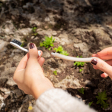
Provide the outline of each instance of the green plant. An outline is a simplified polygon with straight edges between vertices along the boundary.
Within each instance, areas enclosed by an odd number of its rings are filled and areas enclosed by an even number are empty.
[[[51,49],[52,48],[48,48],[49,52]]]
[[[31,35],[36,36],[37,36],[38,33],[36,31],[37,27],[34,27],[32,28],[33,34]]]
[[[83,70],[84,69],[79,69],[79,72],[82,72]]]
[[[32,30],[35,34],[37,27],[33,27]]]
[[[66,52],[68,51],[64,51],[62,46],[60,46],[57,48],[52,49],[55,50],[55,51],[60,53],[60,54],[68,56],[70,54]]]
[[[56,70],[52,73],[55,75],[57,75],[57,71]]]
[[[89,102],[89,106],[91,106],[93,104],[93,100],[92,102]]]
[[[32,35],[37,36],[38,33],[35,33]]]
[[[83,67],[85,63],[86,62],[74,62],[74,65],[79,67],[79,66]],[[82,58],[82,56],[79,57],[78,55],[77,58]]]
[[[63,47],[61,46],[60,46],[57,48],[52,49],[55,50],[57,52],[61,53],[63,51]]]
[[[70,54],[66,51],[62,51],[60,54],[68,56]]]
[[[107,102],[104,102],[107,100],[107,96],[106,91],[102,91],[104,92],[98,93],[98,97],[97,95],[96,97],[98,101],[97,100],[97,104],[100,104],[102,108],[106,109],[107,107],[108,109],[108,105]]]
[[[24,43],[22,43],[21,46],[22,48],[24,45]]]
[[[45,36],[45,40],[39,44],[41,45],[39,46],[43,47],[44,45],[45,48],[52,47],[55,45],[53,44],[55,39],[54,40],[52,36],[50,37]]]
[[[84,88],[83,87],[78,91],[82,94],[84,94]]]

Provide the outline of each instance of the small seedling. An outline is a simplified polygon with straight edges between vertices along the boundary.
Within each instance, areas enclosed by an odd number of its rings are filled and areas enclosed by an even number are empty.
[[[82,72],[83,70],[84,69],[79,69],[79,72]]]
[[[86,62],[74,62],[74,65],[80,67],[80,66],[83,67],[85,63]],[[78,55],[77,58],[79,58],[79,57]],[[83,56],[80,57],[81,59],[82,57]]]
[[[22,48],[24,45],[24,43],[22,43],[21,46]]]
[[[62,51],[60,54],[67,56],[70,54],[66,51]]]
[[[93,100],[92,102],[89,102],[89,106],[91,106],[93,104]]]
[[[38,33],[35,33],[32,35],[37,36]]]
[[[55,76],[56,74],[57,76],[57,71],[56,70],[53,72]]]
[[[60,54],[68,56],[70,54],[66,52],[68,51],[64,51],[62,46],[60,46],[57,48],[52,49],[55,50],[55,51],[60,53]]]
[[[35,34],[37,27],[33,27],[32,30]]]
[[[98,97],[97,95],[96,97],[98,101],[97,100],[97,104],[100,104],[102,108],[106,109],[107,107],[108,109],[108,105],[107,102],[104,102],[107,100],[107,96],[106,91],[102,91],[104,92],[98,93]]]
[[[34,27],[32,28],[33,34],[31,35],[36,36],[37,36],[38,33],[36,31],[37,27]]]
[[[45,40],[39,44],[41,45],[39,46],[43,47],[44,45],[45,48],[52,47],[55,45],[53,44],[55,39],[54,40],[52,36],[50,37],[45,36]]]
[[[51,49],[52,48],[48,48],[49,52]]]
[[[60,46],[57,48],[52,49],[55,50],[55,51],[60,53],[61,52],[63,51],[63,47],[61,46]]]
[[[84,88],[83,87],[78,91],[82,94],[84,94]]]

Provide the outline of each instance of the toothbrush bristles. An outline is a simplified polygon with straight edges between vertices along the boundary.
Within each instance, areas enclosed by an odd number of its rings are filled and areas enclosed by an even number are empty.
[[[20,47],[22,43],[15,39],[14,39],[11,41],[19,45]]]

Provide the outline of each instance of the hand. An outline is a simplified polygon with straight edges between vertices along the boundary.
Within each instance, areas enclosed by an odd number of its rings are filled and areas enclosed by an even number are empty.
[[[105,78],[109,76],[112,80],[112,47],[108,47],[110,48],[107,48],[101,51],[96,54],[91,55],[94,57],[98,57],[99,58],[95,58],[90,62],[93,64],[93,68],[95,69],[99,69],[105,73],[101,74],[101,77]],[[102,61],[105,60],[107,61]]]
[[[19,88],[25,92],[26,94],[30,94],[34,96],[36,100],[43,92],[44,92],[49,89],[53,88],[53,86],[51,82],[45,77],[42,69],[42,66],[45,60],[40,56],[39,58],[38,55],[38,51],[36,46],[32,43],[30,43],[29,47],[29,51],[23,58],[20,62],[14,74],[13,79],[17,84]],[[42,51],[41,50],[41,54],[42,56]]]

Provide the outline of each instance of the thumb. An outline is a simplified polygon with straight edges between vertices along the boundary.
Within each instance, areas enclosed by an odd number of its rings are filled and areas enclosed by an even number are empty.
[[[29,46],[29,50],[28,54],[29,52],[29,57],[28,64],[28,66],[30,62],[30,65],[34,66],[33,65],[39,66],[38,59],[39,55],[40,57],[41,51],[38,51],[36,45],[34,43],[30,43]]]
[[[29,46],[29,58],[37,59],[38,55],[38,51],[36,45],[34,43],[30,43]]]
[[[93,67],[96,67],[100,70],[104,72],[109,75],[109,76],[112,80],[112,67],[104,61],[98,58],[94,58],[94,60],[93,58],[91,62],[93,65]]]
[[[27,73],[31,73],[35,71],[35,69],[38,74],[38,71],[43,72],[43,71],[38,61],[38,57],[39,57],[38,51],[36,45],[34,43],[30,43],[29,46],[29,53],[28,51],[29,55],[29,58],[27,64],[26,71]],[[40,52],[41,52],[41,51],[40,50]]]

